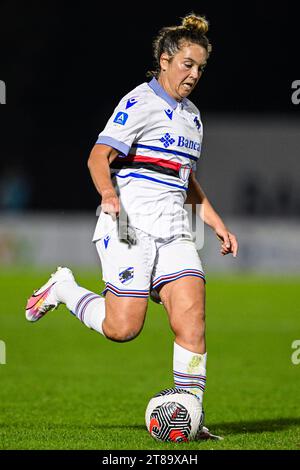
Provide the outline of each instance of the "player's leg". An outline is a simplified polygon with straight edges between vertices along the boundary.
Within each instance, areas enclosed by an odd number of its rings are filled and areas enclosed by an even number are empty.
[[[67,268],[59,268],[51,277],[49,281],[31,296],[27,303],[26,312],[26,318],[30,321],[36,321],[43,317],[47,312],[54,309],[61,304],[65,304],[71,313],[89,328],[94,330],[115,341],[128,341],[134,338],[141,331],[144,321],[147,305],[147,299],[142,298],[118,297],[108,292],[105,299],[97,294],[82,287],[77,284],[71,271]]]
[[[206,380],[206,361],[207,357],[205,339],[205,290],[204,275],[201,263],[193,242],[189,240],[179,238],[172,242],[159,247],[157,263],[152,286],[159,295],[168,314],[171,328],[175,336],[173,358],[174,382],[176,387],[189,391],[197,395],[202,403]]]
[[[203,279],[195,277],[184,277],[163,285],[159,293],[168,315],[171,328],[175,335],[175,340],[176,344],[186,349],[194,352],[198,354],[206,354],[205,331],[205,285]]]
[[[124,297],[118,297],[110,292],[107,292],[105,301],[106,313],[102,326],[105,336],[113,341],[120,342],[126,342],[135,338],[141,331],[143,327],[147,308],[147,299],[142,298]]]
[[[102,334],[109,339],[119,342],[125,342],[134,339],[140,332],[143,326],[147,307],[147,298],[124,297],[120,297],[108,291],[104,298],[77,285],[70,285],[59,283],[56,290],[62,303],[65,303],[71,312],[84,324],[90,328]]]
[[[203,280],[195,277],[185,277],[163,285],[160,291],[160,295],[169,317],[170,326],[175,335],[173,361],[174,382],[176,387],[186,389],[197,395],[202,403],[206,380],[206,360],[207,356],[206,352],[205,335],[205,288]]]
[[[30,321],[36,321],[43,317],[48,311],[56,307],[61,303],[65,304],[72,314],[88,327],[115,341],[128,341],[134,338],[141,331],[144,321],[147,305],[150,281],[150,270],[147,263],[151,260],[152,247],[148,237],[142,234],[135,246],[120,241],[116,231],[95,243],[101,260],[103,275],[106,285],[104,292],[106,299],[78,285],[71,272],[68,268],[59,268],[44,286],[34,293],[27,303],[26,312],[26,318]]]

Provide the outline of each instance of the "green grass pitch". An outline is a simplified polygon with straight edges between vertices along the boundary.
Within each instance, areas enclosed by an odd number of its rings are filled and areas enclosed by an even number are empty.
[[[49,272],[7,270],[0,273],[1,294],[0,303],[0,339],[6,343],[6,364],[0,365],[0,449],[144,449],[148,450],[243,449],[300,449],[300,366],[292,363],[292,342],[300,337],[299,314],[299,278],[282,279],[255,277],[216,277],[208,275],[207,292],[207,317],[208,377],[205,398],[206,424],[212,431],[226,438],[221,442],[209,441],[184,444],[158,443],[147,433],[144,422],[145,409],[151,396],[161,390],[173,386],[172,367],[173,339],[163,307],[150,302],[143,333],[132,342],[124,344],[113,343],[85,327],[62,306],[36,324],[27,323],[24,316],[24,308],[27,297],[48,278]],[[81,285],[98,292],[101,287],[100,274],[96,272],[88,273],[75,269],[74,274]]]

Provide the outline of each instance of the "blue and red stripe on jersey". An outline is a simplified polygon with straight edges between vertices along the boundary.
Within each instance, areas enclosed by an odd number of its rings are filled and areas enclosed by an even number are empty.
[[[119,156],[111,163],[110,167],[113,169],[121,169],[132,168],[136,169],[139,168],[143,168],[155,171],[164,174],[178,178],[180,177],[179,173],[182,166],[182,164],[161,158],[158,158],[140,155],[135,155],[131,154],[125,157]]]

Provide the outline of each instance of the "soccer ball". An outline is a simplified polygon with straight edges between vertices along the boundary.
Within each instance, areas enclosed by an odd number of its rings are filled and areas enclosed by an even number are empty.
[[[164,390],[151,398],[148,404],[145,415],[146,425],[149,432],[156,440],[168,442],[187,442],[196,438],[197,434],[202,428],[204,414],[202,408],[199,398],[190,392],[180,389],[173,388]]]

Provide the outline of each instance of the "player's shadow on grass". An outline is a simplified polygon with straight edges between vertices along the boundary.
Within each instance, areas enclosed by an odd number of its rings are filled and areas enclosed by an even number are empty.
[[[281,430],[288,429],[294,426],[300,426],[300,418],[278,418],[274,419],[251,421],[246,421],[223,423],[217,423],[212,426],[212,431],[217,430],[225,434],[235,434],[252,433],[273,432],[277,432]]]

